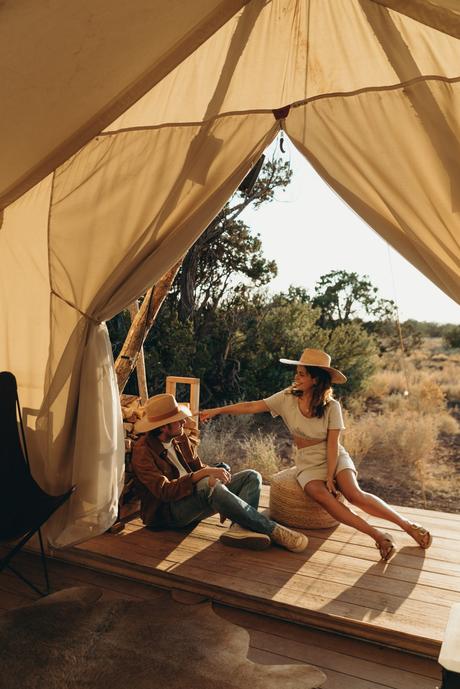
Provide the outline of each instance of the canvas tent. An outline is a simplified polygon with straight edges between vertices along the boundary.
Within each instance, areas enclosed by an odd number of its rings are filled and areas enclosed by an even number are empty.
[[[123,470],[123,441],[109,340],[104,323],[137,297],[180,258],[209,223],[282,127],[320,174],[388,242],[455,300],[460,301],[460,76],[459,11],[451,0],[251,0],[245,3],[194,2],[194,28],[187,35],[187,2],[151,3],[152,11],[170,12],[180,36],[159,23],[152,35],[166,34],[156,55],[135,51],[125,83],[102,96],[98,111],[118,116],[94,138],[94,123],[88,119],[101,80],[93,80],[90,67],[97,55],[98,40],[86,55],[83,30],[81,50],[87,70],[79,89],[89,80],[88,108],[72,122],[68,106],[55,118],[45,97],[42,118],[29,128],[28,139],[16,141],[19,162],[9,176],[5,156],[0,166],[5,200],[19,198],[6,207],[0,232],[0,368],[15,371],[26,410],[35,474],[47,490],[58,493],[73,482],[79,487],[69,507],[54,519],[49,535],[52,544],[62,546],[102,532],[114,521]],[[46,134],[60,163],[54,171],[39,140]],[[123,112],[123,93],[139,94],[137,85],[145,94]],[[12,133],[15,112],[26,106],[24,101],[9,104]],[[78,142],[86,144],[61,163],[62,154]],[[150,17],[147,2],[132,3],[131,12],[143,5],[144,21]],[[44,71],[39,86],[46,93],[47,80],[60,83]],[[60,3],[48,3],[55,9],[54,26],[59,30]],[[97,35],[103,25],[95,21],[85,26]],[[71,50],[61,71],[70,68],[75,56]],[[161,71],[149,70],[148,59],[162,65]],[[93,5],[96,13],[110,4],[101,0]],[[19,7],[34,11],[35,3],[24,1]],[[15,147],[7,154],[16,164]],[[14,16],[14,2],[4,5]],[[16,79],[13,69],[6,80]]]

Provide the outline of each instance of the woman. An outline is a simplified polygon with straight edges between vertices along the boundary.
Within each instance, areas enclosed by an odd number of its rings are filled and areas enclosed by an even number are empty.
[[[280,359],[283,364],[296,366],[294,385],[263,400],[239,403],[200,412],[200,419],[204,422],[219,414],[253,414],[269,411],[275,417],[280,415],[293,436],[293,440],[297,448],[296,464],[297,468],[297,479],[303,490],[337,520],[355,528],[373,538],[383,560],[388,561],[395,552],[395,544],[391,535],[372,526],[346,506],[336,499],[338,490],[344,495],[348,502],[370,515],[392,522],[404,530],[425,550],[432,544],[432,535],[421,526],[406,519],[379,498],[362,490],[358,485],[356,468],[350,456],[339,442],[341,431],[344,427],[340,403],[333,398],[331,384],[343,384],[347,380],[344,374],[330,366],[331,360],[329,355],[318,349],[305,349],[299,361]]]

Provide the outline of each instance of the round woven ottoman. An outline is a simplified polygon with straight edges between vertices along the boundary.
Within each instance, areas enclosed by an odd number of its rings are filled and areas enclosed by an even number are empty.
[[[287,526],[306,529],[313,528],[330,528],[335,526],[339,523],[314,500],[307,496],[298,483],[296,477],[296,466],[277,473],[271,477],[269,506],[270,518]]]

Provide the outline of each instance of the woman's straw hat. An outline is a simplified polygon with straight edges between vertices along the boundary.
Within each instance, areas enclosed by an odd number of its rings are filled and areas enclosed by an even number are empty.
[[[312,366],[324,369],[328,371],[331,377],[331,383],[341,384],[346,382],[347,380],[346,376],[338,370],[330,366],[331,358],[326,352],[316,349],[310,349],[306,348],[303,352],[299,360],[280,359],[280,362],[285,364],[294,365]]]
[[[184,405],[179,405],[172,394],[166,393],[153,396],[147,401],[144,407],[144,415],[135,425],[134,429],[136,433],[141,433],[146,432],[181,419],[192,416],[190,409]]]

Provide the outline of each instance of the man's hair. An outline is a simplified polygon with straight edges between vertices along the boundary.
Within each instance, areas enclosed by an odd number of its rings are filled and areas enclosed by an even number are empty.
[[[160,426],[149,431],[150,434],[154,437],[158,437],[161,433],[164,426]]]

